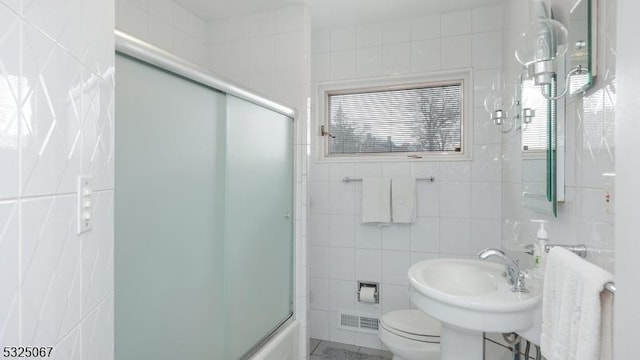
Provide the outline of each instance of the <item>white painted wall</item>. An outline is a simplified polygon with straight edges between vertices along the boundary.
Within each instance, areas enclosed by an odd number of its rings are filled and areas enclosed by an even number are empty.
[[[487,89],[500,72],[502,64],[502,7],[492,7],[406,19],[397,22],[360,24],[347,27],[312,30],[312,93],[317,83],[423,73],[464,68],[473,68],[474,117],[473,161],[442,162],[400,161],[317,163],[313,145],[310,160],[309,187],[310,205],[309,209],[310,335],[317,338],[376,348],[382,348],[377,335],[342,330],[338,326],[338,311],[343,310],[379,314],[396,309],[409,308],[407,271],[411,264],[424,259],[443,256],[454,257],[471,257],[484,247],[500,247],[501,191],[500,137],[491,124],[482,104]],[[361,184],[341,182],[343,177],[369,177],[436,176],[436,184],[418,183],[417,190],[418,218],[413,225],[392,225],[382,229],[360,223]],[[381,283],[381,301],[379,305],[356,303],[356,280],[376,281]],[[311,143],[321,141],[316,124],[311,130]]]
[[[640,251],[640,241],[638,241],[638,219],[640,199],[640,187],[638,187],[638,179],[640,175],[640,160],[637,147],[640,142],[640,120],[637,109],[640,90],[640,65],[637,61],[640,57],[640,49],[637,45],[637,34],[640,28],[637,16],[640,11],[640,3],[632,0],[617,0],[617,61],[616,65],[618,77],[617,85],[618,93],[616,116],[616,189],[617,194],[616,207],[616,264],[615,264],[617,291],[615,306],[615,356],[617,360],[636,357],[633,344],[640,339],[640,307],[640,288],[638,284],[638,255]]]
[[[0,219],[0,342],[5,346],[54,346],[53,359],[113,359],[113,153],[114,45],[113,41],[114,7],[113,2],[94,0],[23,1],[3,0],[0,5],[0,110]],[[94,198],[93,229],[81,235],[76,235],[76,185],[78,175],[93,175]]]

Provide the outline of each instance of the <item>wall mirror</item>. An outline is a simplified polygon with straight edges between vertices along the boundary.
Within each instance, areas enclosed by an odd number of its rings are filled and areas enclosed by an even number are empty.
[[[535,85],[533,79],[521,76],[519,80],[520,91],[515,93],[521,97],[517,102],[521,107],[521,143],[522,165],[522,197],[524,206],[539,212],[556,216],[558,203],[564,200],[564,136],[564,129],[559,124],[559,113],[564,115],[563,111],[558,111],[557,101],[548,100],[541,94],[539,86]],[[545,91],[554,96],[557,90],[557,85],[554,80]],[[564,108],[563,101],[560,109]]]
[[[593,80],[596,75],[596,67],[597,23],[597,0],[575,0],[569,10],[567,22],[569,33],[569,48],[567,52],[568,69],[574,69],[580,66],[587,71],[570,75],[569,83],[569,92],[570,96],[574,96],[583,92],[593,84]]]

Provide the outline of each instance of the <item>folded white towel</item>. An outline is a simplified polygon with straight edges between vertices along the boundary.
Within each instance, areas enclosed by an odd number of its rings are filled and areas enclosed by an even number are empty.
[[[362,195],[362,223],[389,223],[391,219],[391,180],[388,178],[363,178]]]
[[[601,353],[607,346],[601,347],[602,326],[611,320],[604,318],[612,315],[608,308],[603,310],[600,296],[605,283],[614,279],[611,274],[565,249],[557,247],[550,251],[547,260],[544,282],[542,309],[543,314],[542,319],[541,352],[549,360],[601,360]]]
[[[392,207],[392,221],[395,223],[413,223],[416,218],[416,211],[415,207],[416,203],[416,178],[393,178],[391,183],[392,185],[392,193],[391,197]]]

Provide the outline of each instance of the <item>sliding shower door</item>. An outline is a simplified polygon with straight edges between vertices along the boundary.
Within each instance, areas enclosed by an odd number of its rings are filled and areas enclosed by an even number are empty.
[[[224,277],[224,140],[225,95],[156,68],[122,56],[117,56],[116,126],[115,259],[115,322],[116,360],[223,359]]]
[[[293,122],[290,118],[232,96],[227,96],[226,196],[225,275],[226,288],[225,359],[238,359],[251,350],[268,334],[292,315],[293,285],[293,224],[293,157]]]
[[[117,55],[116,119],[115,262],[115,360],[230,360],[245,359],[281,325],[293,316],[293,119],[268,109],[123,55]]]

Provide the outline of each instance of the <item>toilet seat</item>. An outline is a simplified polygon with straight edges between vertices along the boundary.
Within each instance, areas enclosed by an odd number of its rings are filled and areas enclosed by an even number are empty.
[[[440,322],[419,310],[411,309],[413,310],[400,310],[392,311],[381,317],[380,326],[390,333],[410,340],[434,344],[440,344],[441,325]]]

